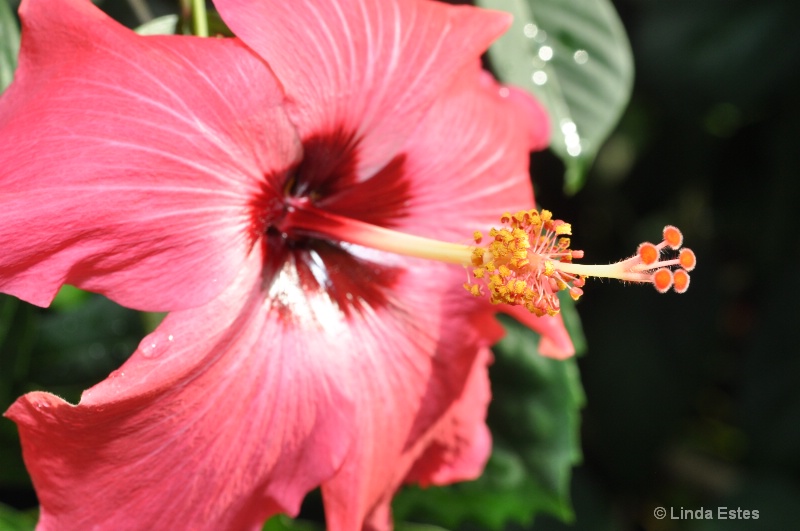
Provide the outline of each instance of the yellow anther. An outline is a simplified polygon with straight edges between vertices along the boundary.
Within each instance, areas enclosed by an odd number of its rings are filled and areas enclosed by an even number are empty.
[[[528,211],[518,211],[518,212],[514,214],[514,219],[516,220],[517,224],[524,223],[525,223],[530,216],[530,212]]]
[[[480,297],[481,293],[480,285],[476,284],[464,283],[463,286],[466,290],[470,292],[470,294],[476,297]]]
[[[555,226],[555,233],[560,236],[563,235],[571,235],[571,225],[568,223],[562,223]]]
[[[486,251],[481,248],[475,248],[472,252],[471,257],[471,261],[472,265],[479,266],[483,265],[483,259]]]
[[[511,276],[511,271],[507,266],[503,265],[502,265],[498,268],[499,275],[504,278]]]
[[[473,273],[474,277],[479,279],[484,277],[487,270],[483,267],[478,267],[473,270]]]
[[[522,280],[516,280],[514,286],[514,292],[518,294],[522,294],[525,292],[527,284]]]
[[[495,254],[497,258],[503,258],[507,257],[510,253],[510,252],[507,247],[508,246],[501,245],[496,248],[496,252],[493,254]]]
[[[544,265],[544,274],[549,277],[553,275],[555,271],[555,267],[551,260],[545,260]]]
[[[538,317],[543,317],[546,313],[546,312],[532,303],[528,303],[527,305],[526,303],[526,308],[532,313]]]
[[[483,236],[481,232],[479,231],[475,231],[473,234],[473,238],[476,244],[480,244],[483,238]]]

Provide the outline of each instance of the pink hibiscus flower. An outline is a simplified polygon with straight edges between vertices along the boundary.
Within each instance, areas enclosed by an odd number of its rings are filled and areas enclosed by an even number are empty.
[[[543,353],[566,357],[573,349],[558,317],[535,317],[522,308],[498,307],[463,292],[464,267],[387,252],[406,234],[456,242],[490,226],[500,211],[533,208],[527,165],[529,151],[547,144],[547,120],[539,107],[516,90],[501,87],[480,71],[478,57],[510,22],[504,14],[419,0],[217,0],[217,7],[238,38],[140,37],[107,18],[87,0],[23,0],[23,47],[15,81],[0,101],[0,242],[0,290],[46,306],[63,284],[73,284],[139,310],[172,312],[122,367],[72,405],[51,394],[36,391],[21,398],[5,413],[18,424],[25,458],[41,503],[40,529],[249,529],[280,511],[295,515],[306,492],[321,485],[329,529],[388,528],[390,498],[403,481],[442,484],[478,476],[491,448],[484,418],[489,393],[486,369],[492,344],[503,334],[493,317],[498,308],[512,313],[543,334]]]

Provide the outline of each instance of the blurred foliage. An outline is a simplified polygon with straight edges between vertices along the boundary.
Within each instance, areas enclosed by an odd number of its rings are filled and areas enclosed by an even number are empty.
[[[320,527],[315,523],[298,519],[293,519],[289,518],[284,515],[278,515],[267,521],[263,527],[263,531],[319,531]]]
[[[36,524],[38,518],[38,514],[36,510],[19,511],[0,503],[0,531],[27,531],[33,529]]]
[[[19,32],[18,23],[11,6],[6,0],[0,1],[0,93],[9,85],[13,78],[13,74],[16,68],[20,37]]]
[[[610,0],[477,0],[479,6],[511,12],[514,17],[513,25],[490,49],[488,55],[497,74],[502,81],[524,88],[537,97],[546,108],[551,119],[551,148],[565,164],[565,188],[568,193],[575,193],[582,187],[596,155],[615,125],[629,101],[633,82],[633,59],[625,30]]]

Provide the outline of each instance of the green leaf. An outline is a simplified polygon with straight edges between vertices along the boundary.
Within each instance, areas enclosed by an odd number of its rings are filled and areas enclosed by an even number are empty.
[[[489,49],[489,57],[500,79],[530,91],[546,106],[552,121],[552,148],[566,166],[565,189],[573,194],[583,186],[588,171],[599,149],[614,127],[630,99],[633,77],[633,59],[626,33],[610,0],[477,0],[477,4],[483,7],[511,12],[514,16],[513,26]]]
[[[575,348],[576,356],[582,356],[588,351],[588,345],[583,329],[581,319],[576,307],[576,303],[569,295],[567,291],[560,291],[559,298],[562,319]]]
[[[399,523],[395,527],[395,531],[448,531],[448,530],[439,526],[428,524]]]
[[[20,42],[20,36],[17,21],[13,12],[9,4],[8,0],[0,0],[0,92],[1,94],[12,81],[16,68]]]
[[[59,311],[69,311],[73,308],[79,306],[89,298],[92,297],[90,293],[70,285],[63,285],[49,307],[52,309]]]
[[[19,511],[0,503],[0,530],[7,531],[30,531],[34,529],[36,525],[38,517],[37,511]]]
[[[579,440],[579,411],[585,401],[575,359],[560,361],[543,357],[537,352],[539,336],[515,321],[504,319],[507,335],[495,348],[496,360],[490,371],[494,396],[489,412],[488,422],[494,438],[494,449],[483,475],[478,480],[441,488],[411,488],[400,493],[395,499],[394,512],[398,520],[429,522],[451,530],[468,521],[490,529],[501,530],[511,522],[529,524],[538,513],[546,512],[566,521],[573,519],[569,490],[572,467],[581,459]]]
[[[261,531],[320,531],[321,528],[312,522],[301,520],[294,520],[284,515],[277,515],[266,522]]]
[[[174,14],[167,15],[155,18],[141,25],[134,30],[137,33],[141,35],[171,35],[177,33],[178,25],[180,19],[178,15]]]

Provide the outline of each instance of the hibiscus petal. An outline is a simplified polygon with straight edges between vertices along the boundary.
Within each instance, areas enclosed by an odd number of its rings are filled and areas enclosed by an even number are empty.
[[[461,276],[461,270],[445,266],[414,265],[414,261],[404,259],[408,267],[394,291],[397,295],[390,306],[372,316],[350,322],[355,334],[361,338],[359,351],[353,358],[347,388],[352,390],[356,406],[352,446],[343,464],[335,476],[322,484],[328,530],[343,530],[367,528],[386,529],[391,497],[427,448],[446,440],[448,444],[454,441],[445,436],[454,421],[469,420],[460,435],[480,435],[483,439],[474,440],[475,448],[463,447],[462,462],[450,461],[453,466],[449,473],[440,458],[439,477],[427,476],[429,480],[478,474],[490,446],[485,429],[480,427],[488,399],[488,389],[485,371],[487,347],[502,336],[503,330],[491,317],[492,309],[474,299],[465,298],[459,289],[451,288]],[[476,407],[470,418],[462,417],[458,399]]]
[[[551,134],[551,126],[549,117],[545,108],[527,92],[514,86],[497,87],[499,92],[513,104],[518,112],[518,121],[527,125],[529,144],[529,150],[536,151],[546,149],[549,145]],[[484,83],[490,88],[498,86],[490,74],[485,73]]]
[[[565,359],[575,355],[575,349],[571,339],[564,325],[561,314],[554,316],[546,316],[538,317],[521,306],[512,306],[504,305],[499,308],[502,312],[511,316],[541,335],[538,347],[539,354],[556,359]]]
[[[460,75],[457,80],[435,103],[408,142],[400,149],[396,164],[391,164],[373,178],[356,186],[344,187],[319,202],[320,206],[341,215],[423,236],[467,243],[475,230],[487,233],[489,228],[498,225],[502,212],[534,208],[534,201],[529,172],[529,149],[546,145],[549,128],[546,113],[534,99],[513,88],[499,86],[487,73],[480,71],[477,64]],[[575,352],[560,316],[538,318],[523,308],[502,307],[496,309],[513,315],[543,336],[540,346],[541,354],[564,359]]]
[[[529,149],[541,149],[546,145],[549,134],[549,125],[546,113],[537,101],[517,89],[501,86],[486,73],[476,69],[463,74],[448,94],[438,100],[402,151],[405,157],[405,178],[414,180],[408,187],[414,195],[407,198],[405,216],[392,222],[411,233],[453,241],[463,241],[476,230],[486,235],[490,227],[498,225],[500,215],[504,212],[534,208],[534,198],[529,173]],[[512,315],[542,335],[540,353],[557,358],[565,358],[574,354],[574,348],[560,316],[538,318],[524,308],[501,305],[498,310]]]
[[[531,115],[521,113],[516,99],[510,99],[508,90],[500,86],[481,70],[476,60],[439,98],[409,140],[400,150],[405,158],[402,178],[410,181],[408,188],[413,193],[406,197],[406,210],[401,219],[393,221],[401,230],[438,239],[468,243],[475,230],[486,231],[492,226],[497,226],[503,212],[534,208],[534,198],[529,173],[529,130],[534,126],[527,120]],[[530,106],[537,103],[531,99]]]
[[[140,37],[109,19],[85,0],[26,0],[21,7],[24,34],[17,78],[0,102],[0,241],[14,253],[0,253],[0,290],[45,306],[65,282],[105,294],[124,305],[144,310],[171,310],[200,305],[219,293],[235,276],[259,234],[251,199],[262,191],[264,176],[277,176],[296,161],[300,151],[298,138],[281,107],[282,91],[267,67],[236,39],[197,39],[182,37]]]
[[[348,353],[331,346],[330,337],[285,322],[260,291],[261,262],[258,250],[226,292],[205,307],[170,314],[124,366],[84,394],[77,407],[47,393],[31,393],[19,399],[5,414],[19,424],[24,456],[42,506],[39,530],[132,529],[259,529],[265,518],[280,511],[296,514],[304,494],[337,470],[352,436],[346,428],[353,409],[340,384],[348,378],[337,358]]]
[[[204,307],[171,313],[157,330],[145,339],[130,360],[104,382],[85,392],[79,405],[72,406],[47,393],[31,393],[18,400],[6,414],[19,424],[24,456],[42,505],[41,529],[132,528],[249,529],[278,511],[295,514],[305,492],[322,483],[330,530],[355,529],[386,512],[386,503],[423,451],[441,431],[441,420],[465,390],[477,356],[503,333],[485,304],[464,297],[457,285],[458,269],[351,248],[352,256],[321,242],[318,252],[306,254],[287,249],[282,260],[275,253],[265,254],[278,268],[263,267],[256,252],[227,291]],[[344,269],[351,261],[377,258],[395,273],[367,281]]]
[[[502,212],[534,208],[533,192],[528,171],[530,141],[526,138],[533,129],[542,128],[542,124],[529,122],[535,116],[528,112],[539,104],[529,97],[520,113],[519,99],[510,97],[511,91],[499,85],[480,69],[477,60],[441,95],[390,164],[369,180],[354,185],[339,187],[317,201],[318,206],[346,217],[438,239],[465,242],[470,240],[475,230],[485,231],[498,224]]]
[[[282,83],[290,99],[289,111],[303,139],[321,134],[350,134],[359,149],[358,176],[365,179],[387,164],[414,129],[433,101],[463,67],[475,60],[510,23],[508,14],[481,10],[467,6],[454,7],[438,2],[415,0],[293,0],[218,0],[214,3],[233,31],[266,60]]]
[[[491,452],[491,435],[485,423],[487,410],[491,397],[487,365],[493,357],[488,349],[484,349],[479,354],[462,394],[443,417],[436,428],[433,439],[425,451],[415,463],[405,481],[418,483],[424,487],[432,484],[443,485],[456,482],[476,479],[482,472]]]

